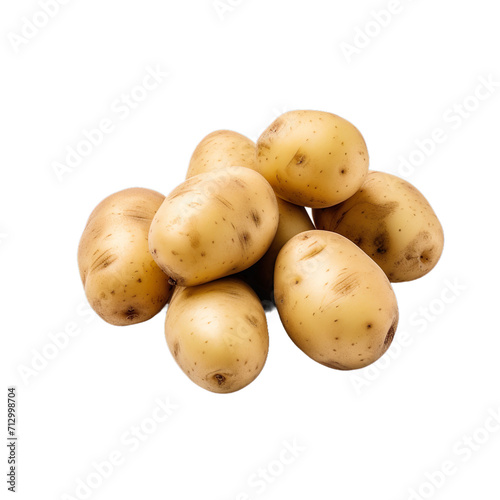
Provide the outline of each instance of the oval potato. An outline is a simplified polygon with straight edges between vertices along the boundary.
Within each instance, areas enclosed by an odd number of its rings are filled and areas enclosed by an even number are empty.
[[[410,183],[394,175],[376,171],[371,171],[358,192],[346,201],[334,207],[312,211],[317,228],[336,232],[351,240],[370,256],[384,271],[391,282],[402,282],[417,279],[428,273],[437,263],[442,253],[444,242],[443,229],[435,213],[426,198]]]
[[[177,286],[168,309],[165,324],[165,335],[169,349],[180,367],[193,382],[205,389],[213,392],[224,393],[234,392],[246,386],[255,379],[262,369],[267,357],[269,342],[266,318],[261,303],[251,288],[242,281],[231,277],[197,286],[185,288]]]
[[[311,358],[324,365],[335,369],[348,370],[362,368],[372,363],[385,353],[393,339],[398,321],[398,309],[395,295],[385,274],[366,254],[350,241],[342,236],[328,231],[313,230],[296,235],[283,247],[276,261],[275,276],[275,298],[278,311],[285,329],[295,344]]]
[[[258,169],[270,183],[278,196],[289,202],[302,206],[320,208],[327,207],[340,203],[354,194],[360,187],[368,171],[369,158],[365,142],[359,131],[348,121],[336,115],[325,112],[304,110],[288,112],[282,115],[271,124],[257,140],[257,155]]]
[[[243,135],[233,131],[227,130],[218,130],[207,135],[198,145],[194,151],[191,158],[187,173],[186,178],[202,173],[232,166],[241,166],[257,170],[255,143]]]
[[[168,301],[172,293],[172,287],[168,282],[169,278],[155,263],[149,251],[148,242],[149,227],[155,214],[165,197],[156,191],[140,188],[131,188],[116,193],[103,200],[91,213],[81,238],[78,250],[78,262],[81,278],[89,303],[99,316],[109,323],[120,326],[133,324],[148,320],[160,311]]]
[[[260,259],[268,249],[276,233],[279,217],[276,198],[270,185],[259,173],[244,167],[229,167],[209,172],[203,173],[190,178],[176,188],[165,200],[153,219],[149,236],[150,250],[156,262],[179,286],[192,286],[202,284],[246,269]]]

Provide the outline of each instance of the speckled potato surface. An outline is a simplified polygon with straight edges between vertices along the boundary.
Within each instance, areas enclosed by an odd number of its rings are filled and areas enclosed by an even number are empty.
[[[165,200],[153,219],[149,236],[149,248],[156,262],[179,286],[192,286],[201,284],[242,271],[257,262],[268,249],[276,233],[279,217],[276,197],[270,185],[259,173],[244,167],[230,167],[200,174],[190,178],[176,188]]]
[[[227,130],[218,130],[207,135],[198,145],[194,151],[191,158],[186,177],[186,179],[198,174],[211,171],[222,168],[234,166],[241,166],[257,170],[255,143],[243,135],[233,131]]]
[[[81,238],[78,250],[78,262],[81,279],[90,304],[100,317],[114,325],[129,325],[148,320],[160,311],[168,301],[172,293],[172,287],[168,282],[169,277],[156,265],[149,251],[148,242],[148,234],[151,221],[165,197],[156,191],[139,188],[131,188],[116,193],[103,200],[91,213]]]
[[[232,277],[228,277],[216,281],[193,287],[176,287],[175,291],[168,309],[165,324],[165,334],[168,346],[178,365],[191,380],[203,388],[213,392],[222,393],[234,392],[246,386],[255,379],[262,369],[267,357],[269,342],[266,318],[261,303],[251,288],[242,281]]]
[[[400,282],[414,280],[427,274],[437,263],[442,253],[444,242],[443,229],[435,213],[426,198],[410,183],[394,175],[371,170],[359,191],[346,201],[334,207],[312,211],[317,228],[336,232],[351,240],[369,255],[384,271],[391,282]]]
[[[346,120],[334,114],[318,111],[299,110],[286,113],[277,118],[263,133],[257,141],[257,160],[259,172],[269,181],[278,196],[289,202],[302,206],[318,208],[328,207],[340,203],[354,194],[360,187],[368,170],[369,159],[365,141],[356,127]]]
[[[302,232],[314,229],[314,225],[304,207],[296,206],[277,197],[279,217],[278,229],[271,245],[267,251],[261,259],[248,269],[242,273],[242,278],[251,285],[261,299],[271,302],[274,285],[274,270],[276,259],[282,247],[294,236]]]
[[[278,311],[285,329],[295,344],[310,357],[323,365],[340,370],[349,370],[365,367],[380,358],[391,344],[398,322],[398,309],[395,295],[385,274],[366,254],[350,241],[342,236],[328,231],[313,230],[299,234],[286,243],[277,257],[275,272],[275,298]]]

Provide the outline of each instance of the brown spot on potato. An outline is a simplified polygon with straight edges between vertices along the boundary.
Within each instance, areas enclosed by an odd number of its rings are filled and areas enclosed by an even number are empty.
[[[129,306],[125,312],[124,311],[124,316],[125,314],[127,320],[132,321],[136,319],[139,315],[139,314],[137,311],[133,306]]]
[[[377,254],[382,255],[380,254],[385,254],[388,250],[388,246],[390,238],[388,233],[385,231],[386,232],[381,232],[375,236],[374,240],[373,241],[373,245],[375,246]]]
[[[118,255],[112,253],[110,249],[108,249],[98,256],[94,261],[90,267],[90,273],[102,270],[108,267],[118,259]]]
[[[192,248],[198,248],[200,245],[200,237],[199,232],[195,231],[193,231],[189,233],[189,238],[190,244]]]
[[[285,124],[285,120],[284,119],[280,117],[275,120],[269,127],[267,133],[267,135],[276,134],[283,128]]]
[[[360,282],[359,284],[357,273],[350,273],[346,276],[343,275],[346,273],[341,273],[338,280],[333,284],[332,290],[335,296],[342,296],[347,295],[351,293],[360,287]]]
[[[390,327],[384,340],[382,351],[382,353],[385,353],[389,348],[394,338],[398,323],[399,315],[397,312],[396,315]]]
[[[173,344],[173,355],[176,359],[177,358],[180,350],[180,346],[178,342],[175,342],[174,346]]]
[[[224,385],[226,381],[226,377],[223,375],[218,373],[213,376],[213,377],[216,381],[219,387],[223,386]]]
[[[311,246],[313,247],[309,252],[299,259],[301,261],[307,260],[317,255],[323,251],[326,247],[325,243],[322,245],[316,242]],[[303,239],[307,239],[308,237],[306,234]]]
[[[258,320],[255,316],[251,315],[246,315],[246,318],[249,323],[254,327],[258,327]]]
[[[259,227],[261,223],[261,219],[259,213],[254,209],[252,209],[250,213],[253,221],[255,223],[256,227]]]
[[[214,198],[223,205],[232,210],[234,210],[234,208],[231,202],[230,202],[225,198],[221,195],[217,194],[213,196],[215,197]]]
[[[239,241],[242,247],[245,248],[250,244],[251,238],[251,234],[246,231],[242,231],[244,232],[238,233],[238,235]]]

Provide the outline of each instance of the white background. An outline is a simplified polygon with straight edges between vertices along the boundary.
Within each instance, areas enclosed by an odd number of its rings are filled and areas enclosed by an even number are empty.
[[[0,8],[1,54],[0,105],[0,232],[2,337],[2,390],[16,384],[18,393],[18,499],[84,498],[77,485],[91,478],[90,498],[222,500],[253,498],[373,500],[420,498],[458,499],[499,498],[500,425],[487,418],[500,410],[497,243],[500,91],[498,15],[492,0],[457,1],[403,0],[384,28],[373,14],[394,5],[390,0],[356,1],[222,0],[219,12],[210,0],[173,1],[69,0],[42,28],[26,28],[28,20],[45,21],[36,0],[3,1]],[[270,349],[267,365],[254,383],[238,393],[218,396],[194,386],[175,364],[167,348],[163,332],[164,311],[147,323],[125,328],[111,326],[88,312],[77,268],[76,249],[88,215],[101,198],[132,185],[151,188],[166,194],[183,180],[192,150],[205,134],[220,128],[234,129],[254,139],[280,112],[303,108],[327,110],[347,118],[361,130],[369,148],[372,168],[402,175],[423,191],[443,223],[446,240],[443,258],[432,273],[418,281],[394,286],[400,304],[401,324],[391,351],[371,369],[342,373],[314,363],[291,343],[274,312],[269,315]],[[106,117],[115,126],[78,166],[58,177],[53,167]],[[136,88],[151,67],[170,74],[154,89],[142,94]],[[119,453],[123,459],[99,486],[93,465]],[[166,422],[154,424],[156,398],[168,398],[176,408]],[[424,159],[414,141],[427,141],[438,127],[446,136]],[[52,336],[76,325],[78,334],[54,354]],[[132,91],[143,100],[127,111],[117,103]],[[137,449],[129,440],[135,425],[148,430]],[[480,88],[481,102],[473,97],[482,78],[497,82],[488,94]],[[348,58],[341,47],[357,42],[356,52]],[[297,448],[296,456],[284,453],[284,441]],[[437,472],[445,461],[454,473],[445,476]],[[7,448],[2,445],[1,470],[6,472]],[[469,111],[457,119],[463,101]],[[364,42],[360,33],[367,28],[371,35]],[[35,370],[28,377],[20,374],[26,367]],[[402,170],[402,157],[414,162]]]

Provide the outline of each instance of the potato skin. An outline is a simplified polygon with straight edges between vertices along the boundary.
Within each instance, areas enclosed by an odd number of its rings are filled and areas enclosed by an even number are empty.
[[[147,239],[150,223],[165,197],[156,191],[140,188],[131,188],[116,193],[103,200],[91,213],[81,238],[78,250],[78,262],[80,274],[89,303],[99,316],[111,324],[121,326],[139,323],[147,320],[155,315],[165,306],[172,294],[172,287],[168,282],[169,278],[155,263],[149,251]]]
[[[262,258],[252,266],[241,273],[241,278],[251,286],[261,299],[268,304],[272,304],[272,300],[274,284],[274,270],[276,259],[282,247],[294,236],[302,232],[314,229],[314,226],[304,207],[296,206],[277,197],[279,216],[278,228],[274,239],[269,248]]]
[[[198,174],[232,166],[240,166],[257,170],[255,143],[243,135],[233,131],[227,130],[218,130],[209,134],[201,141],[193,152],[187,172],[186,179]]]
[[[437,263],[442,253],[444,242],[443,229],[435,213],[426,198],[410,183],[394,175],[371,170],[359,191],[346,201],[334,207],[313,211],[314,220],[318,229],[330,230],[347,237],[368,254],[384,271],[391,282],[401,282],[414,280],[427,274]]]
[[[193,176],[177,187],[165,200],[153,219],[149,236],[150,250],[156,262],[179,286],[196,286],[244,270],[259,260],[269,247],[276,233],[279,218],[276,198],[270,185],[259,173],[244,167],[230,167]]]
[[[359,131],[348,121],[336,115],[326,112],[302,110],[285,113],[275,120],[263,133],[257,141],[257,160],[259,170],[270,183],[278,196],[297,205],[316,208],[328,207],[340,203],[354,194],[360,187],[368,170],[369,158],[365,142]]]
[[[266,317],[260,301],[250,287],[242,281],[232,277],[228,277],[216,281],[193,287],[176,287],[175,291],[168,309],[165,324],[165,334],[168,346],[178,365],[191,380],[204,389],[218,393],[228,393],[237,391],[246,386],[256,378],[264,366],[268,354],[269,341]]]
[[[323,365],[340,370],[348,370],[362,368],[372,363],[385,353],[393,339],[398,321],[398,309],[396,299],[390,283],[381,269],[358,247],[342,236],[328,231],[313,230],[296,235],[283,247],[276,261],[275,276],[275,296],[277,308],[285,330],[296,345],[310,357]]]

